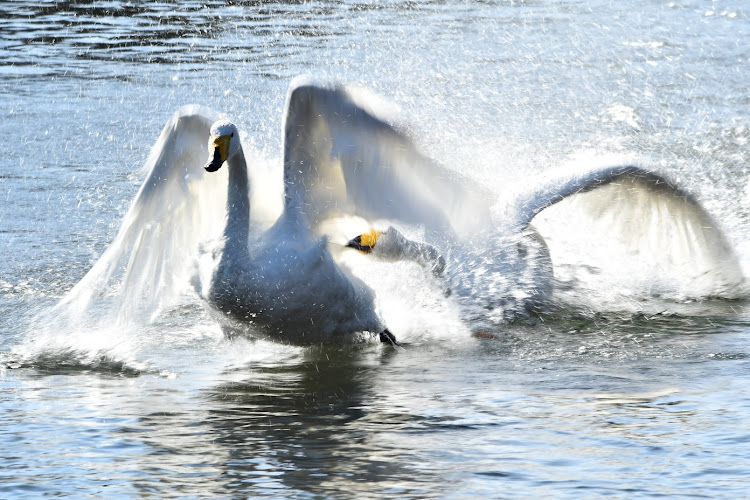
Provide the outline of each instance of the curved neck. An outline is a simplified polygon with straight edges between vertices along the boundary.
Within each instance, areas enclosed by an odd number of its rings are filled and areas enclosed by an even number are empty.
[[[433,246],[426,243],[407,240],[403,249],[405,258],[415,261],[424,267],[429,269],[437,276],[441,275],[446,266],[445,260],[437,249]]]
[[[441,274],[446,266],[445,260],[435,246],[426,243],[409,240],[397,230],[391,226],[383,232],[375,247],[374,254],[382,259],[391,261],[406,260],[411,260],[430,270],[437,276]]]
[[[233,248],[234,250],[247,251],[249,232],[250,214],[249,191],[249,181],[244,154],[240,146],[239,151],[227,160],[228,173],[227,210],[226,225],[224,231],[225,249]]]

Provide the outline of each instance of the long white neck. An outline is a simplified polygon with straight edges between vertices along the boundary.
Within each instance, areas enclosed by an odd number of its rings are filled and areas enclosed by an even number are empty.
[[[441,275],[446,266],[445,260],[437,249],[433,246],[426,243],[409,240],[393,227],[390,227],[383,231],[374,248],[372,255],[385,261],[411,260],[430,270],[437,276]]]
[[[247,251],[249,232],[250,214],[249,191],[249,181],[246,162],[241,146],[235,155],[227,160],[227,165],[229,177],[228,181],[227,204],[227,217],[224,231],[225,251]]]

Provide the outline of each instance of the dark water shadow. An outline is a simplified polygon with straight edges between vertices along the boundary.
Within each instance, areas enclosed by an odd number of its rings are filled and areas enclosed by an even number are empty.
[[[248,366],[230,373],[234,381],[221,383],[207,392],[210,407],[207,420],[203,424],[213,436],[213,443],[225,449],[228,457],[223,465],[227,488],[237,495],[254,496],[282,489],[326,496],[356,492],[358,498],[380,497],[431,497],[437,493],[428,491],[440,481],[423,473],[406,450],[399,447],[398,433],[406,431],[421,418],[379,402],[377,385],[392,357],[401,354],[390,348],[321,347],[308,350],[297,363],[284,365]]]

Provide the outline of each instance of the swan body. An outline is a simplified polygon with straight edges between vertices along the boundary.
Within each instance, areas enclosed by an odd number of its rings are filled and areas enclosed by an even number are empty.
[[[719,227],[695,198],[661,176],[636,165],[607,164],[578,171],[569,168],[531,180],[501,197],[422,154],[391,112],[364,92],[297,79],[290,87],[285,108],[283,138],[283,203],[281,213],[268,225],[257,168],[246,161],[237,128],[210,109],[197,106],[182,107],[165,126],[143,169],[148,173],[114,240],[87,275],[65,296],[58,306],[72,314],[102,311],[97,301],[107,301],[114,321],[129,321],[144,313],[152,319],[158,311],[179,301],[187,281],[228,334],[246,334],[285,343],[306,344],[359,337],[362,332],[381,333],[381,340],[394,341],[377,311],[375,293],[332,254],[326,225],[340,217],[355,217],[371,228],[371,221],[386,221],[391,225],[368,245],[363,231],[358,244],[374,258],[415,261],[446,282],[473,321],[508,321],[535,311],[553,295],[554,229],[565,231],[571,214],[586,214],[604,222],[603,240],[615,242],[657,266],[668,263],[682,279],[689,294],[734,298],[745,293],[744,278],[734,252]],[[421,228],[425,241],[410,240],[395,228],[400,224]]]
[[[293,344],[317,343],[356,332],[380,332],[386,329],[375,312],[374,295],[361,281],[336,264],[327,249],[325,237],[315,238],[305,219],[289,205],[273,226],[263,233],[253,235],[248,245],[249,205],[247,199],[246,166],[236,155],[227,161],[230,172],[230,186],[241,188],[231,190],[227,199],[227,219],[219,248],[212,250],[211,260],[214,264],[208,282],[196,282],[196,290],[217,318],[233,333],[245,333]]]
[[[380,333],[387,330],[375,312],[374,295],[366,285],[336,264],[327,249],[325,237],[316,238],[308,220],[302,211],[305,193],[297,193],[295,184],[287,184],[283,212],[274,225],[266,231],[250,235],[250,209],[248,168],[236,127],[225,119],[211,125],[208,161],[204,168],[208,172],[216,172],[226,163],[229,176],[224,229],[218,246],[212,249],[210,259],[213,269],[206,273],[199,273],[193,283],[200,297],[230,333],[246,333],[287,343],[298,344],[318,343],[365,331]]]

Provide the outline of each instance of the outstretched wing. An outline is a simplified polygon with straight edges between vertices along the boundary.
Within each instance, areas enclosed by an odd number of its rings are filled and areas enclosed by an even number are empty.
[[[735,297],[745,293],[745,283],[740,263],[721,228],[695,197],[662,176],[634,165],[619,165],[589,170],[575,175],[565,172],[549,175],[533,189],[518,196],[514,202],[516,227],[524,227],[532,222],[549,243],[554,257],[554,240],[575,238],[588,241],[580,252],[587,252],[599,244],[604,266],[617,266],[622,263],[616,256],[616,249],[636,263],[637,271],[652,280],[659,280],[653,291],[686,297],[709,296]]]
[[[226,197],[226,170],[206,176],[203,167],[208,157],[207,146],[211,125],[219,116],[209,109],[197,106],[186,106],[177,111],[165,126],[144,167],[147,175],[123,221],[115,239],[87,274],[60,302],[58,309],[64,307],[75,314],[96,306],[99,300],[110,298],[109,310],[116,319],[126,321],[141,313],[151,314],[183,288],[190,265],[200,242],[218,235],[216,221],[223,217]]]
[[[354,215],[369,219],[392,219],[425,226],[428,234],[462,234],[485,223],[489,213],[490,195],[476,183],[441,166],[420,152],[410,138],[387,118],[388,108],[360,90],[319,86],[300,80],[292,84],[288,95],[284,129],[284,176],[286,203],[299,203],[313,229],[330,216]]]

